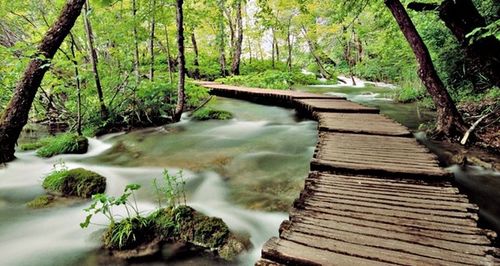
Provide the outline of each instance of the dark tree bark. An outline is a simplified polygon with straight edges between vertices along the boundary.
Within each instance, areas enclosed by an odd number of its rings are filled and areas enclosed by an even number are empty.
[[[168,33],[168,27],[165,23],[165,28],[166,44],[167,62],[168,65],[169,79],[170,84],[174,83],[173,82],[173,69],[171,56],[170,51],[170,43]]]
[[[183,112],[185,105],[185,70],[184,37],[184,27],[183,23],[184,19],[183,14],[183,0],[176,0],[176,13],[177,33],[178,55],[178,72],[179,76],[178,85],[178,96],[177,105],[173,117],[173,121],[180,121],[181,116]]]
[[[132,0],[132,8],[133,24],[133,28],[134,48],[134,72],[136,79],[137,84],[140,80],[139,61],[138,35],[137,30],[137,18],[136,20],[137,14],[137,9],[136,0]]]
[[[152,15],[151,13],[150,32],[150,41],[149,45],[150,53],[150,60],[151,58],[150,66],[149,77],[152,82],[154,79],[154,64],[155,60],[154,47],[155,32],[156,20],[155,12],[156,6],[156,0],[151,0],[151,9]]]
[[[194,64],[193,62],[194,67],[193,78],[196,79],[200,79],[199,60],[199,53],[196,39],[194,31],[194,28],[193,31],[191,35],[191,39],[195,56],[194,59]]]
[[[243,33],[242,12],[242,0],[237,0],[236,7],[236,13],[237,33],[237,37],[235,41],[234,42],[234,47],[233,45],[234,50],[232,60],[232,64],[231,71],[233,75],[239,75],[240,73],[240,66],[242,49],[243,41]]]
[[[78,135],[82,136],[82,126],[81,105],[81,84],[78,63],[76,60],[75,47],[76,46],[74,38],[71,32],[70,31],[71,43],[70,47],[72,58],[71,60],[74,66],[75,78],[76,85],[77,91],[77,131]]]
[[[51,60],[74,25],[76,20],[80,14],[86,0],[69,0],[64,7],[57,21],[47,32],[37,50],[37,55],[31,60],[22,77],[17,84],[16,88],[12,97],[4,112],[2,114],[0,120],[0,162],[7,162],[14,159],[15,146],[22,129],[28,120],[29,111],[38,89],[46,72],[48,71]]]
[[[437,131],[438,135],[443,136],[454,137],[461,136],[467,129],[465,124],[454,103],[446,89],[442,81],[439,77],[435,69],[428,50],[423,40],[419,34],[405,9],[399,0],[385,0],[384,2],[391,12],[412,49],[416,57],[417,62],[419,66],[418,74],[424,85],[431,96],[437,108]]]
[[[219,18],[218,25],[219,29],[218,35],[219,55],[219,59],[221,75],[225,77],[227,73],[226,66],[225,45],[224,34],[225,36],[224,18],[224,0],[218,0],[218,6],[220,15]]]
[[[438,10],[440,18],[450,30],[465,51],[467,61],[466,64],[468,74],[473,77],[473,82],[481,87],[481,83],[485,83],[480,76],[486,77],[492,85],[500,86],[500,49],[500,42],[496,37],[492,36],[481,39],[471,43],[467,35],[477,28],[486,26],[485,20],[481,15],[471,0],[444,0],[440,5],[434,4],[426,4],[417,2],[413,2],[408,5],[408,8],[418,11],[423,11]]]
[[[94,42],[94,38],[92,29],[90,21],[88,18],[87,14],[89,11],[88,2],[86,2],[84,6],[84,22],[88,43],[90,56],[94,77],[96,88],[100,105],[101,119],[103,120],[107,120],[109,115],[108,111],[105,105],[102,87],[99,74],[98,67],[97,68],[98,60],[97,53],[95,49]]]
[[[288,70],[290,72],[292,72],[292,50],[291,31],[291,21],[292,17],[290,17],[288,21],[287,28],[287,38],[288,56],[287,60]]]

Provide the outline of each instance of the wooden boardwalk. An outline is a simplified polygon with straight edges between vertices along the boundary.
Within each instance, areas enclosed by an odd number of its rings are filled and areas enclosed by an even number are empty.
[[[236,87],[207,82],[198,83],[209,88],[214,95],[243,99],[265,104],[271,104],[295,108],[301,115],[318,120],[319,139],[311,166],[311,171],[306,180],[304,189],[296,200],[288,220],[282,223],[279,237],[271,238],[262,248],[262,256],[256,265],[499,265],[498,252],[492,245],[496,233],[477,227],[478,208],[452,185],[452,175],[441,168],[438,164],[437,158],[415,140],[407,128],[379,114],[378,110],[350,102],[342,98],[301,92]]]

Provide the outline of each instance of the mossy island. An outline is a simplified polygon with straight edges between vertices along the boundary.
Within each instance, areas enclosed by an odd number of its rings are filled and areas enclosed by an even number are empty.
[[[83,154],[87,152],[89,145],[88,140],[86,137],[75,134],[69,133],[59,135],[45,138],[39,140],[35,142],[22,144],[19,148],[24,151],[35,150],[38,156],[43,158],[47,158],[62,154]]]
[[[69,170],[63,166],[62,169],[56,169],[44,179],[42,185],[48,194],[39,196],[32,201],[27,203],[27,206],[35,209],[49,207],[55,203],[67,200],[72,201],[76,199],[89,199],[95,194],[103,193],[106,188],[106,178],[94,172],[82,168],[78,168]]]
[[[161,256],[161,251],[164,246],[171,244],[184,244],[191,245],[198,249],[211,253],[215,256],[227,261],[233,261],[241,253],[251,248],[251,244],[248,238],[243,237],[231,232],[225,222],[221,218],[207,216],[186,205],[181,205],[174,209],[170,208],[165,208],[157,210],[146,217],[141,217],[125,218],[119,222],[110,224],[104,233],[102,239],[104,248],[114,257],[122,259],[130,259],[139,257],[154,256]]]
[[[192,118],[195,120],[201,121],[212,120],[228,120],[233,118],[233,115],[229,112],[228,111],[215,109],[211,107],[204,107],[198,110],[197,110],[192,113]]]

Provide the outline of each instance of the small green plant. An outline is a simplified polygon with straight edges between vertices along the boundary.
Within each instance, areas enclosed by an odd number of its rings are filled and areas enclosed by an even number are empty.
[[[51,173],[47,176],[45,177],[42,185],[44,189],[51,191],[60,191],[62,187],[64,180],[67,175],[68,169],[64,161],[61,160],[54,164]]]
[[[177,174],[171,175],[166,168],[163,172],[163,186],[159,186],[158,182],[156,178],[153,181],[153,185],[155,189],[158,202],[159,208],[162,208],[162,202],[165,202],[167,207],[173,209],[180,205],[186,205],[186,199],[185,188],[186,182],[183,177],[183,172],[179,171]]]
[[[95,194],[104,192],[106,185],[106,178],[94,172],[82,168],[78,168],[69,170],[62,161],[58,164],[54,165],[53,172],[44,178],[42,185],[48,192],[60,194],[63,196],[74,196],[84,198],[89,198]]]
[[[102,193],[97,194],[92,196],[92,201],[91,206],[83,210],[89,214],[86,217],[84,222],[80,223],[80,228],[86,228],[90,225],[92,217],[96,214],[102,214],[109,220],[111,225],[116,224],[116,218],[113,212],[113,207],[122,205],[125,207],[127,214],[128,219],[134,218],[132,216],[131,210],[133,210],[137,218],[140,214],[137,204],[135,193],[141,186],[137,184],[130,184],[126,186],[123,194],[118,197],[114,197],[108,196]],[[133,203],[129,199],[131,195],[133,199]]]

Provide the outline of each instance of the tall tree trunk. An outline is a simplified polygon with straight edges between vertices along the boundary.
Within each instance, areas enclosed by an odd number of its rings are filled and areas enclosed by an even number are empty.
[[[484,87],[482,76],[486,77],[492,85],[500,86],[500,49],[500,41],[494,36],[485,37],[470,44],[470,38],[466,36],[475,29],[486,26],[486,22],[477,9],[471,0],[445,0],[439,5],[413,2],[408,5],[408,8],[418,11],[431,11],[438,10],[440,18],[450,30],[460,44],[466,55],[466,69],[469,75],[474,78],[471,80],[480,87]]]
[[[82,136],[82,126],[81,105],[81,84],[78,63],[76,60],[75,47],[76,46],[75,41],[73,36],[70,31],[71,43],[70,47],[71,51],[72,59],[73,66],[74,64],[75,79],[77,91],[77,131],[78,135]]]
[[[292,17],[290,17],[288,21],[287,30],[287,38],[288,56],[287,60],[288,70],[290,72],[292,72],[292,50],[291,31],[291,21]]]
[[[137,26],[137,5],[136,0],[132,0],[132,8],[133,24],[133,28],[134,48],[134,72],[136,79],[136,83],[139,83],[140,79],[139,60],[139,50]]]
[[[418,74],[423,83],[432,97],[437,109],[437,133],[442,136],[454,137],[462,135],[466,130],[465,124],[454,103],[446,89],[442,81],[439,77],[435,69],[428,50],[423,40],[419,34],[405,9],[399,0],[385,0],[385,4],[390,10],[413,51],[416,57],[419,67]]]
[[[225,33],[224,26],[224,0],[218,0],[219,14],[220,12],[219,21],[219,31],[218,36],[219,54],[220,52],[219,59],[221,75],[224,77],[226,76],[226,65],[225,48],[225,44],[224,37]]]
[[[151,0],[151,9],[152,15],[151,13],[150,32],[150,44],[149,42],[150,56],[151,61],[150,64],[150,71],[149,75],[150,81],[154,81],[154,65],[155,61],[154,46],[156,17],[155,15],[156,13],[156,0]]]
[[[178,86],[178,96],[177,105],[173,117],[174,121],[180,121],[181,116],[183,112],[185,105],[185,89],[184,91],[185,83],[185,64],[184,43],[183,8],[183,0],[176,0],[176,14],[177,32],[178,54],[178,71],[179,75]]]
[[[191,39],[195,56],[194,59],[194,64],[193,62],[194,67],[193,78],[196,79],[200,79],[199,60],[199,53],[195,35],[194,30],[193,28],[193,31],[191,35]]]
[[[251,65],[253,59],[252,46],[250,38],[247,38],[247,40],[249,51],[249,61]]]
[[[276,41],[274,28],[271,28],[272,32],[272,51],[271,49],[272,55],[272,68],[274,69],[276,65],[275,60],[276,62],[275,55],[275,51],[276,47],[275,42]]]
[[[90,56],[94,77],[97,92],[100,105],[101,117],[102,120],[107,120],[109,115],[109,114],[104,102],[104,98],[101,83],[97,65],[98,63],[97,53],[95,49],[92,29],[90,21],[87,14],[89,10],[88,2],[85,2],[84,9],[84,22],[85,28],[89,49]]]
[[[70,31],[81,12],[85,0],[68,0],[56,22],[47,32],[37,50],[37,55],[29,63],[22,77],[17,84],[12,97],[6,108],[2,114],[0,120],[0,162],[7,162],[14,159],[15,146],[22,129],[28,120],[29,112],[37,91],[42,81],[45,74],[49,70],[49,65],[56,52]]]
[[[240,73],[240,66],[242,49],[243,41],[243,33],[242,12],[242,0],[237,0],[236,7],[236,13],[237,33],[237,37],[234,44],[234,50],[232,60],[232,66],[231,70],[233,75],[239,75]]]
[[[164,25],[165,29],[166,43],[167,61],[169,74],[169,79],[171,85],[173,82],[173,67],[171,61],[170,47],[170,43],[168,35],[168,28],[167,24]]]

